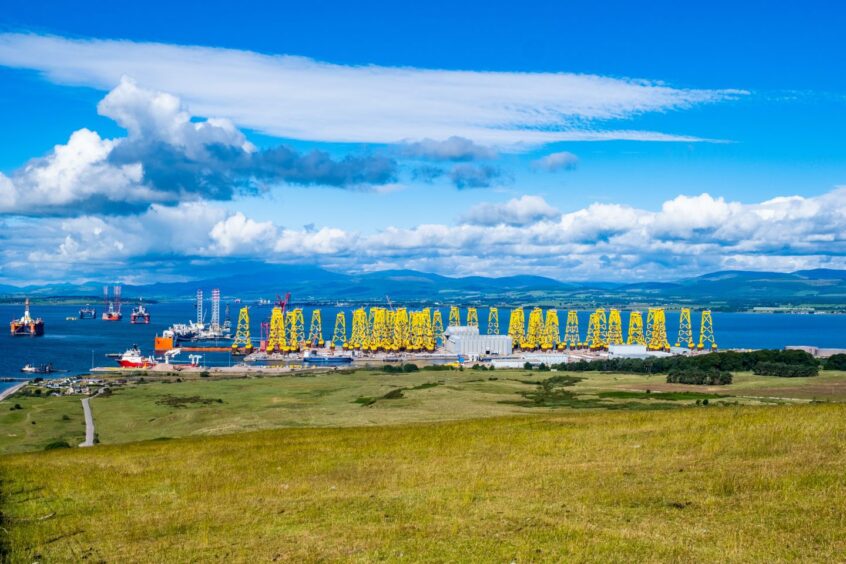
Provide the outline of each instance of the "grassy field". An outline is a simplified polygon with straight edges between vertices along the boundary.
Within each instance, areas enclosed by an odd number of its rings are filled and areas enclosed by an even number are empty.
[[[329,427],[380,425],[439,421],[558,411],[565,409],[646,410],[682,408],[707,398],[711,404],[759,404],[802,402],[811,400],[846,401],[846,372],[825,372],[814,378],[793,379],[737,374],[731,386],[704,387],[664,383],[664,376],[587,373],[570,374],[519,370],[509,371],[479,371],[469,370],[399,374],[362,371],[351,374],[332,373],[315,375],[233,379],[206,379],[150,382],[117,388],[111,396],[94,398],[91,402],[99,442],[107,444],[196,435],[200,436],[285,427]],[[42,450],[46,445],[63,440],[74,446],[81,442],[84,428],[79,398],[17,398],[0,403],[0,453]],[[538,384],[549,378],[561,380],[544,386]],[[24,409],[8,411],[17,402]]]
[[[270,560],[539,561],[579,560],[628,562],[635,560],[717,561],[842,560],[846,544],[846,404],[760,406],[711,406],[669,411],[572,411],[440,423],[321,429],[287,429],[5,456],[0,458],[4,539],[11,562],[54,561],[266,561]]]

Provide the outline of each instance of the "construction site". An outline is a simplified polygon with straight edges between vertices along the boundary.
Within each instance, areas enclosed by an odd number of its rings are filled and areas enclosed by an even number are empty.
[[[413,310],[402,307],[361,307],[350,312],[336,312],[331,336],[325,335],[321,309],[312,309],[308,325],[302,308],[286,309],[287,299],[272,309],[269,321],[262,323],[259,340],[253,339],[249,307],[241,307],[231,348],[233,354],[246,356],[248,361],[306,357],[317,358],[346,357],[390,360],[395,358],[422,359],[436,357],[481,359],[498,357],[524,358],[527,354],[547,354],[560,356],[559,362],[566,362],[568,357],[579,358],[676,354],[690,354],[717,349],[711,312],[706,309],[700,313],[698,336],[694,334],[692,311],[683,307],[679,313],[678,332],[672,338],[668,334],[665,308],[648,308],[645,319],[641,311],[628,311],[628,326],[624,327],[620,310],[599,308],[590,313],[586,329],[580,328],[578,311],[567,311],[562,324],[557,309],[536,307],[528,311],[521,307],[510,309],[507,322],[501,325],[497,306],[488,308],[484,334],[480,329],[478,308],[449,307],[447,320],[438,307]]]

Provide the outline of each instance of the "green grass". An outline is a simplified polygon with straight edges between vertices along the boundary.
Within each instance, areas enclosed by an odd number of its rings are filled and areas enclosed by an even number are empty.
[[[557,410],[540,414],[435,423],[345,428],[288,429],[0,456],[3,523],[0,532],[11,562],[98,561],[136,562],[187,561],[519,561],[840,561],[846,552],[846,405],[831,403],[764,407],[722,406],[643,412]],[[347,402],[352,411],[368,413],[380,407],[366,408]],[[424,391],[430,394],[450,387],[446,385]]]
[[[17,395],[0,403],[0,453],[32,451],[45,449],[50,443],[63,441],[75,447],[83,441],[85,432],[83,413],[79,397],[29,397]],[[22,409],[13,409],[17,403]]]
[[[168,437],[199,436],[288,427],[331,427],[399,424],[488,417],[566,410],[655,410],[689,406],[707,398],[711,404],[737,403],[755,405],[812,401],[846,401],[846,372],[825,372],[817,377],[797,380],[738,373],[733,385],[712,387],[665,384],[665,376],[603,373],[569,373],[516,370],[487,371],[454,371],[387,374],[378,371],[332,372],[315,375],[227,379],[201,378],[177,382],[175,377],[117,388],[111,396],[100,396],[91,400],[99,440],[105,445]],[[63,440],[74,446],[82,441],[84,429],[79,397],[15,398],[0,402],[0,453],[41,450],[52,442]],[[25,408],[15,413],[7,410],[17,402]]]

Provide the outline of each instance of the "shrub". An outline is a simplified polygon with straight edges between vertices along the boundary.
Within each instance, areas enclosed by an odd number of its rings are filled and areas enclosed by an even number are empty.
[[[43,450],[51,450],[58,449],[71,448],[71,445],[67,441],[61,440],[57,440],[47,444]]]
[[[666,379],[666,383],[677,383],[699,385],[726,385],[732,383],[732,373],[713,369],[709,370],[697,369],[687,369],[685,370],[674,370],[669,373]]]
[[[419,367],[416,364],[408,363],[404,365],[403,364],[402,371],[406,373],[415,372],[419,371]]]
[[[846,370],[846,354],[835,354],[825,360],[824,367],[825,370]]]
[[[210,375],[209,371],[203,371],[200,373],[200,377],[203,378],[208,378]]]
[[[752,370],[755,375],[765,375],[781,377],[810,377],[818,375],[819,369],[820,368],[816,365],[789,364],[778,362],[760,362],[754,366]]]

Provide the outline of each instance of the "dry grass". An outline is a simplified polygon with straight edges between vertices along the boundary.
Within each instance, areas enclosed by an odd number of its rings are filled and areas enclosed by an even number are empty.
[[[578,411],[455,422],[354,428],[290,429],[7,456],[0,459],[7,545],[13,562],[99,560],[128,562],[135,561],[397,560],[418,561],[714,561],[841,560],[846,548],[846,404],[759,407],[713,406],[669,411],[599,412]]]

